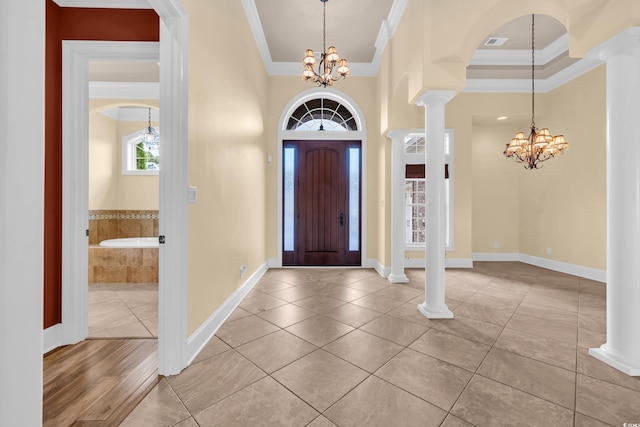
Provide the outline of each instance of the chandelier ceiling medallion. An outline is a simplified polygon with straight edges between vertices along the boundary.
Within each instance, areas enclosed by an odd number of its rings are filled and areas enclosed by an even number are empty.
[[[536,169],[542,167],[538,164],[565,152],[568,148],[568,144],[563,135],[551,136],[548,128],[543,128],[537,131],[535,121],[535,19],[532,13],[531,23],[532,57],[531,75],[532,116],[529,135],[527,138],[524,132],[517,132],[514,138],[507,144],[503,153],[506,158],[510,158],[519,163],[524,163],[525,169]]]
[[[323,4],[323,50],[320,56],[320,61],[317,63],[313,49],[307,49],[304,57],[302,61],[304,69],[302,75],[302,80],[316,83],[320,86],[331,86],[333,82],[341,78],[346,78],[350,73],[347,60],[339,56],[336,49],[333,45],[326,49],[326,2],[329,0],[320,0]],[[318,63],[317,71],[313,68]],[[336,73],[334,75],[334,67]]]

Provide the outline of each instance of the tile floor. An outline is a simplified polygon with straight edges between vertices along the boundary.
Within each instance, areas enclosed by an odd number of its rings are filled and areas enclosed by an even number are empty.
[[[128,426],[434,426],[621,426],[625,423],[640,423],[640,378],[627,376],[587,355],[587,348],[605,343],[605,286],[595,282],[518,263],[476,263],[472,270],[447,270],[447,302],[456,319],[432,321],[419,314],[415,305],[424,301],[424,270],[407,270],[411,283],[393,285],[369,269],[271,269],[225,323],[192,364],[179,375],[163,379],[121,425]]]
[[[142,338],[157,337],[158,299],[158,284],[123,283],[103,284],[89,284],[88,300],[89,298],[88,314],[89,338]]]

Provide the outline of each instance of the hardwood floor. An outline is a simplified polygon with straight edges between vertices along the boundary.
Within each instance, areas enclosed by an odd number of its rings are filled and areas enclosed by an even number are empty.
[[[158,382],[157,365],[157,339],[112,339],[110,340],[86,340],[76,345],[64,347],[45,356],[43,363],[44,367],[43,400],[43,416],[44,426],[117,426]]]

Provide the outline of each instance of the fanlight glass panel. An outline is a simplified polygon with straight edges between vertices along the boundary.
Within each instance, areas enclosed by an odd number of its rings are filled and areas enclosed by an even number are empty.
[[[349,109],[340,103],[334,100],[321,98],[317,98],[306,102],[300,105],[292,114],[289,118],[287,124],[287,130],[306,131],[358,131],[357,124],[354,116]]]

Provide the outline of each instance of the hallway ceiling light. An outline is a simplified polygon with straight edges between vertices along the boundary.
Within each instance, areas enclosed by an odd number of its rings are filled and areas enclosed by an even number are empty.
[[[329,0],[320,0],[323,4],[323,50],[318,63],[317,71],[313,70],[317,62],[312,49],[307,49],[304,57],[302,61],[304,69],[302,75],[303,81],[310,81],[326,87],[327,85],[331,86],[335,80],[342,78],[346,78],[350,73],[347,60],[339,56],[336,49],[333,45],[326,49],[326,2]],[[334,69],[337,65],[336,74],[334,74]]]
[[[149,111],[148,122],[148,126],[143,136],[142,141],[145,148],[149,151],[158,147],[159,143],[159,134],[156,129],[151,126],[151,107],[147,110]]]
[[[519,163],[524,163],[525,169],[536,169],[540,167],[539,163],[547,160],[555,156],[563,153],[568,147],[568,142],[564,139],[563,135],[551,136],[548,128],[543,128],[537,131],[535,123],[535,15],[532,14],[531,22],[532,46],[531,84],[532,106],[532,117],[529,136],[527,138],[524,132],[517,132],[514,138],[507,144],[503,153],[506,158],[511,158]]]

